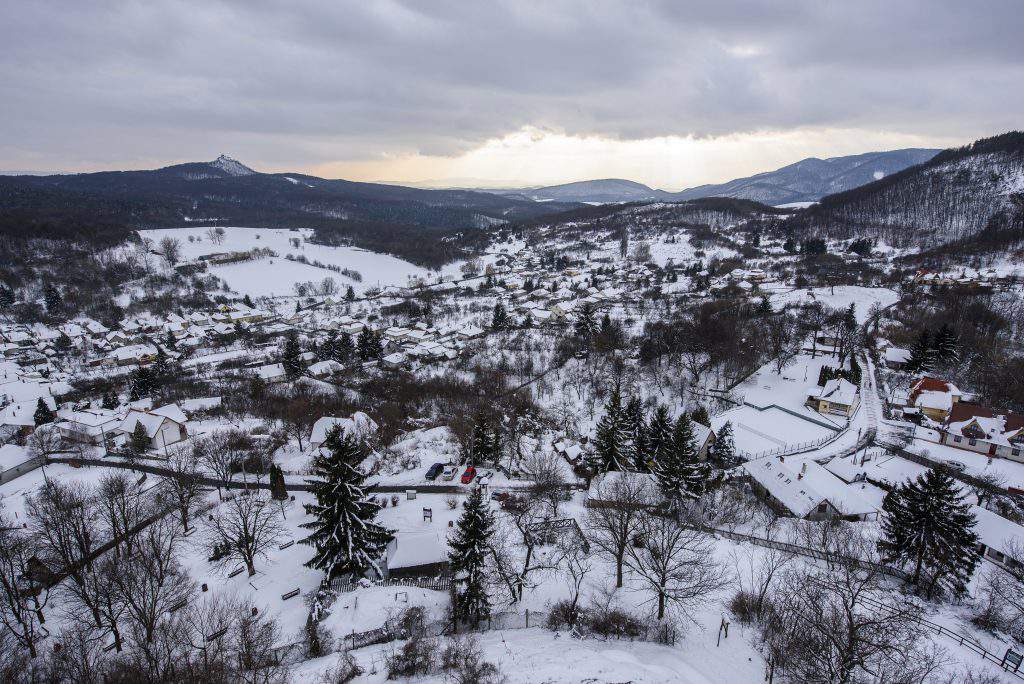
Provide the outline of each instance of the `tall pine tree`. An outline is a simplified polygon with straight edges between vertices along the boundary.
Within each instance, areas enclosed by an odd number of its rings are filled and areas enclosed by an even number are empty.
[[[287,336],[285,342],[282,352],[281,361],[286,374],[289,378],[294,379],[300,376],[302,371],[301,351],[297,334],[295,331],[290,331]]]
[[[726,421],[718,431],[715,440],[709,449],[709,459],[713,465],[721,469],[729,469],[737,466],[741,462],[737,455],[733,435],[733,429],[730,421]]]
[[[911,356],[907,363],[906,368],[909,372],[926,372],[931,370],[933,366],[934,357],[930,334],[927,330],[922,330],[918,339],[911,348]]]
[[[381,506],[368,496],[370,489],[364,485],[366,476],[356,464],[361,460],[362,449],[354,437],[335,426],[329,431],[325,445],[330,445],[329,449],[322,449],[313,459],[313,471],[317,478],[307,482],[316,501],[305,506],[305,512],[314,519],[300,526],[312,532],[300,542],[315,548],[315,555],[305,566],[325,571],[325,582],[345,574],[357,579],[372,571],[378,578],[382,576],[380,562],[393,535],[390,530],[373,522]]]
[[[458,621],[476,626],[490,615],[491,604],[487,591],[487,560],[490,554],[490,541],[496,527],[487,501],[483,496],[483,489],[477,486],[468,498],[454,534],[449,539],[449,568],[455,581],[453,612]]]
[[[670,458],[673,447],[672,436],[672,425],[667,406],[659,405],[655,410],[648,426],[647,435],[649,458],[655,465],[655,470],[659,461]]]
[[[940,469],[931,469],[913,481],[902,483],[887,494],[883,502],[882,537],[878,547],[887,562],[898,562],[911,568],[911,581],[931,598],[939,587],[947,589],[955,596],[962,595],[980,559],[977,551],[979,539],[973,530],[976,520],[962,490],[948,473]]]
[[[55,413],[44,400],[42,397],[37,400],[37,406],[34,413],[34,424],[38,426],[54,422],[56,417]]]
[[[593,467],[596,472],[621,471],[624,465],[629,463],[629,455],[628,451],[630,435],[626,425],[624,410],[622,405],[620,387],[616,384],[605,406],[605,413],[597,426],[594,442]]]
[[[648,450],[647,425],[642,404],[638,396],[634,396],[628,401],[624,410],[624,421],[629,434],[629,442],[627,448],[628,459],[633,469],[639,472],[648,472],[647,461],[649,457]]]
[[[933,352],[935,361],[946,364],[955,362],[958,357],[957,347],[958,341],[958,337],[952,328],[948,323],[944,323],[938,330],[935,335],[933,341]]]

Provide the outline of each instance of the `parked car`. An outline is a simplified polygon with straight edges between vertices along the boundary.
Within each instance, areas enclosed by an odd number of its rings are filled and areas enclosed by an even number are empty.
[[[485,478],[491,478],[493,475],[493,471],[489,470],[479,474],[475,477],[477,483],[481,482]]]
[[[428,470],[425,474],[425,479],[432,481],[438,478],[438,477],[442,472],[446,465],[442,463],[434,463]]]
[[[443,468],[440,478],[444,480],[449,481],[453,480],[458,473],[458,467],[453,465],[448,465]]]
[[[950,468],[959,472],[966,472],[967,468],[966,464],[958,461],[950,460],[952,461],[947,461],[946,465]]]
[[[461,478],[461,484],[468,484],[472,483],[476,476],[476,470],[474,466],[470,465],[466,469]]]

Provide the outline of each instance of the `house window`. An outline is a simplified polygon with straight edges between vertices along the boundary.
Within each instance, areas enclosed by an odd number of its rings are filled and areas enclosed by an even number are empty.
[[[1020,448],[1012,448],[1010,453],[1014,456],[1019,456],[1021,451]]]
[[[977,443],[977,439],[974,438],[970,438],[969,441],[969,445],[971,446],[975,446]]]
[[[962,441],[962,437],[960,436],[956,436],[955,435],[954,440],[956,443],[960,443]]]

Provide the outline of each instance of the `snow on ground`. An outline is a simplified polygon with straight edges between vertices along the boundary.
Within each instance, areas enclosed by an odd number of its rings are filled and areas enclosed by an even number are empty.
[[[330,614],[322,623],[335,637],[340,639],[346,634],[371,630],[381,627],[384,622],[392,617],[397,618],[406,610],[413,607],[421,607],[425,609],[425,622],[443,621],[449,601],[448,592],[424,589],[410,586],[397,586],[385,587],[373,586],[339,594],[337,599],[330,607]]]
[[[558,635],[542,628],[485,632],[478,637],[486,661],[497,664],[509,684],[541,684],[623,682],[638,684],[697,684],[757,682],[763,677],[763,662],[745,642],[740,629],[734,626],[721,647],[715,648],[716,630],[701,633],[699,638],[674,647],[647,643],[621,641],[577,640],[564,633]],[[386,644],[354,651],[355,656],[367,673],[354,680],[360,684],[386,682],[386,673],[379,664],[395,645]],[[292,673],[296,682],[316,682],[321,673],[337,663],[335,655],[302,664]],[[415,680],[432,684],[448,681],[442,673]]]
[[[309,230],[265,229],[238,227],[225,227],[225,238],[222,244],[214,244],[206,235],[208,228],[159,229],[140,231],[142,237],[151,239],[156,243],[166,235],[180,240],[183,259],[193,259],[213,253],[250,250],[259,247],[266,247],[276,252],[279,256],[241,263],[209,266],[209,272],[221,278],[235,291],[252,296],[294,295],[293,283],[311,281],[318,282],[330,276],[342,287],[352,286],[358,294],[369,288],[392,285],[404,287],[409,284],[409,278],[427,276],[427,270],[395,257],[351,247],[318,245],[306,242],[313,232]],[[285,259],[286,254],[301,255],[310,260],[358,271],[363,277],[359,282],[333,271]],[[302,240],[297,249],[288,241],[295,238]],[[193,242],[188,241],[189,235],[198,239]]]
[[[816,384],[820,368],[824,365],[836,365],[835,357],[820,354],[813,358],[808,354],[801,354],[778,375],[773,363],[767,364],[733,390],[742,397],[745,404],[713,416],[712,427],[717,430],[727,421],[732,422],[737,450],[753,453],[825,439],[844,427],[845,421],[840,416],[825,416],[804,405],[808,389]]]
[[[837,286],[833,288],[823,287],[819,288],[795,290],[772,295],[770,300],[772,305],[777,309],[787,304],[809,303],[815,301],[836,309],[846,309],[852,302],[856,307],[856,315],[858,322],[862,323],[866,321],[872,304],[878,303],[882,308],[898,302],[899,296],[895,291],[885,288],[876,288],[857,286]]]
[[[931,431],[918,428],[916,438],[907,448],[911,451],[928,457],[936,461],[951,462],[963,465],[967,474],[976,476],[995,475],[1005,481],[1006,486],[1024,490],[1024,464],[1001,458],[990,458],[986,455],[938,443],[921,436],[928,433],[937,434]]]

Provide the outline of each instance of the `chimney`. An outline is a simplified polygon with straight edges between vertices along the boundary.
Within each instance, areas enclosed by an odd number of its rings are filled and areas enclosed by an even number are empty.
[[[806,473],[807,467],[807,465],[806,460],[802,465],[801,470],[801,474]]]
[[[798,473],[797,478],[799,480],[801,480],[803,476],[803,472],[799,472],[801,473]]]

